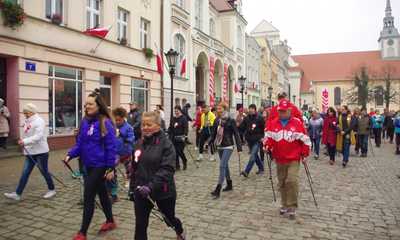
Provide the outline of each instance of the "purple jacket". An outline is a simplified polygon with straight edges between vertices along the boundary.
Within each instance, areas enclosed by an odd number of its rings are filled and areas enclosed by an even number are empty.
[[[115,161],[117,154],[116,140],[114,126],[113,122],[107,118],[105,122],[105,126],[108,133],[103,137],[101,135],[100,124],[100,120],[94,120],[89,123],[87,119],[84,119],[81,124],[79,133],[76,144],[71,150],[68,154],[71,158],[73,158],[80,156],[82,160],[84,166],[89,167],[103,167],[101,166],[114,167],[115,165]]]

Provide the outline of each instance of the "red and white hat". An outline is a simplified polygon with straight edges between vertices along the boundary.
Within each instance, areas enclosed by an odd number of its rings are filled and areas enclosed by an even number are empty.
[[[278,105],[278,110],[281,110],[286,111],[290,106],[290,102],[288,100],[284,99],[280,101]]]

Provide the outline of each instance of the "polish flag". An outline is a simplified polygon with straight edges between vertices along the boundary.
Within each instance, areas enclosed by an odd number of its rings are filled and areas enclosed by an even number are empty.
[[[186,71],[186,52],[185,54],[180,64],[181,64],[181,70],[180,75],[183,75]]]
[[[235,81],[235,89],[234,90],[236,94],[239,90],[239,86],[238,81]]]
[[[255,89],[255,82],[253,82],[252,85],[252,89]]]
[[[162,61],[162,57],[156,44],[155,44],[157,51],[157,72],[161,75],[163,75]]]
[[[246,96],[248,93],[247,92],[247,88],[245,84],[244,88]]]
[[[102,28],[99,28],[91,29],[83,32],[85,33],[97,36],[104,38],[108,33],[112,27],[114,25],[110,25],[110,26]]]

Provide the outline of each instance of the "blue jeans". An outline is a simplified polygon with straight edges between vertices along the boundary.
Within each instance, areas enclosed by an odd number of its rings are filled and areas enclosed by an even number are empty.
[[[321,138],[312,138],[313,145],[314,145],[315,152],[318,156],[319,155],[319,151],[320,147]]]
[[[262,143],[258,141],[256,142],[249,142],[248,140],[248,146],[250,150],[250,154],[251,154],[249,162],[245,170],[246,173],[249,174],[255,162],[256,164],[259,168],[259,170],[263,171],[265,170],[260,158],[258,154],[261,144]]]
[[[346,144],[343,144],[343,162],[344,162],[348,163],[349,157],[350,147],[350,143]]]
[[[222,150],[218,150],[218,153],[221,161],[220,162],[220,172],[219,177],[218,184],[222,185],[223,182],[226,176],[227,181],[228,180],[232,180],[230,174],[229,166],[228,163],[233,151],[233,149],[224,149]]]
[[[358,135],[358,139],[359,147],[361,148],[361,152],[362,154],[366,154],[368,150],[368,135]]]
[[[52,178],[48,170],[48,162],[49,154],[48,152],[46,153],[34,155],[31,155],[33,158],[37,163],[42,171],[42,175],[43,175],[47,183],[48,189],[50,190],[54,190],[55,188]],[[22,173],[16,193],[19,195],[22,195],[22,193],[28,181],[30,175],[35,165],[32,159],[28,156],[26,156],[24,165],[22,171]]]

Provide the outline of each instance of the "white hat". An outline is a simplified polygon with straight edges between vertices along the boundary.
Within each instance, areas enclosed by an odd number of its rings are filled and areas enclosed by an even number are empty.
[[[1,97],[0,100],[0,102],[4,103],[4,101]]]
[[[38,112],[38,108],[32,103],[29,103],[25,105],[23,109],[24,110],[26,110],[33,113],[37,113]]]

